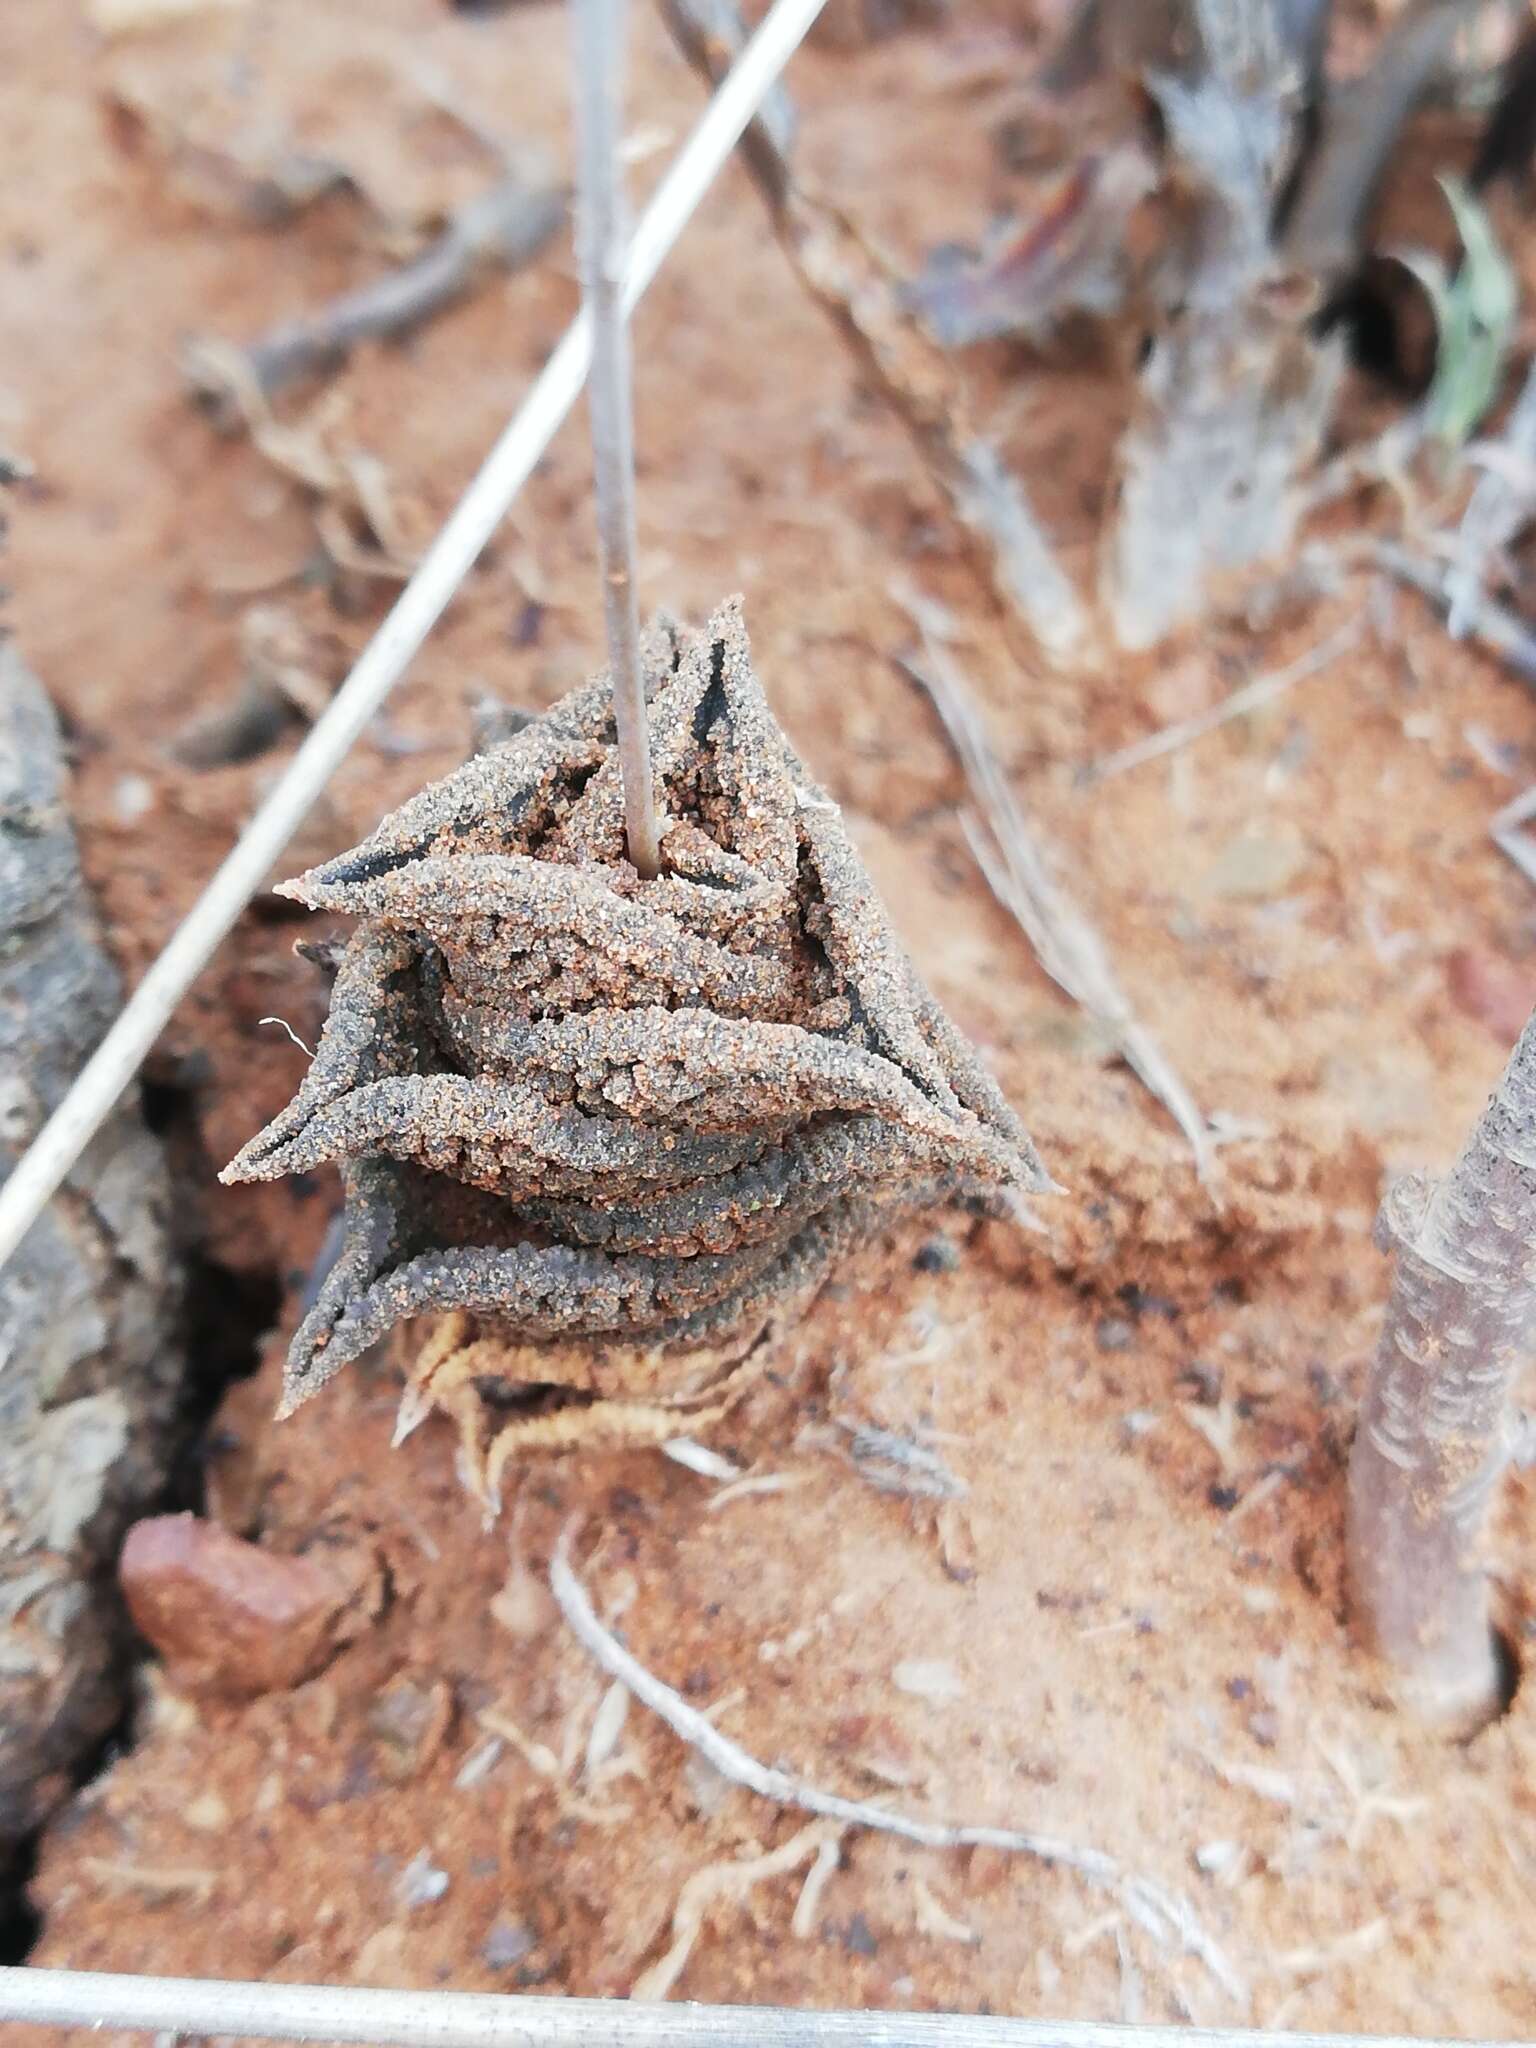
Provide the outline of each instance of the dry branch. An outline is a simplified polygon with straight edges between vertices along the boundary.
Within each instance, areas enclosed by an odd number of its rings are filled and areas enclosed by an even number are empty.
[[[1218,1172],[1210,1127],[1152,1034],[1139,1022],[1115,975],[1101,939],[1052,874],[1050,862],[1023,813],[991,745],[970,690],[916,604],[911,611],[924,639],[923,660],[902,659],[903,670],[930,696],[977,801],[979,814],[963,818],[968,843],[993,893],[1028,938],[1043,969],[1105,1031],[1128,1066],[1169,1113],[1188,1142],[1202,1183],[1214,1190]]]
[[[743,137],[742,156],[764,196],[779,241],[801,284],[829,319],[865,375],[903,423],[924,464],[966,531],[1000,600],[1021,618],[1044,654],[1065,665],[1085,653],[1090,635],[1088,615],[1031,507],[1023,486],[1005,470],[995,448],[975,429],[956,366],[909,314],[892,273],[844,212],[822,194],[814,194],[795,177],[788,153],[790,121],[782,102],[773,119],[756,118]],[[683,55],[709,85],[717,85],[746,36],[731,0],[661,0],[661,11]]]
[[[1088,1880],[1111,1887],[1140,1924],[1161,1941],[1173,1938],[1198,1959],[1236,2004],[1246,2005],[1247,1989],[1234,1967],[1185,1899],[1150,1879],[1125,1871],[1108,1853],[1035,1832],[987,1826],[955,1826],[923,1820],[868,1802],[848,1799],[760,1761],[724,1734],[703,1714],[645,1666],[602,1624],[570,1562],[568,1530],[551,1560],[551,1591],[569,1627],[594,1660],[726,1779],[776,1804],[847,1826],[868,1829],[937,1850],[986,1847],[1075,1871]]]
[[[1368,68],[1357,81],[1333,94],[1321,139],[1286,227],[1283,246],[1297,268],[1336,282],[1355,260],[1370,207],[1404,124],[1450,61],[1457,36],[1475,9],[1475,0],[1420,0],[1387,29]]]
[[[278,325],[239,352],[252,387],[268,400],[296,380],[335,369],[361,341],[403,338],[460,301],[489,276],[519,269],[536,258],[566,218],[566,197],[558,186],[517,173],[502,179],[455,214],[437,238],[410,263],[339,298],[315,312]],[[227,346],[193,343],[187,349],[184,370],[195,396],[212,404],[224,419],[238,398],[220,367]]]
[[[1273,243],[1274,216],[1297,159],[1305,107],[1305,74],[1269,0],[1185,0],[1193,56],[1181,70],[1146,74],[1162,112],[1171,157],[1196,204],[1186,259],[1170,266],[1162,287],[1167,307],[1141,379],[1138,409],[1119,451],[1121,508],[1102,565],[1105,601],[1120,645],[1149,647],[1200,610],[1213,583],[1283,549],[1301,511],[1297,479],[1316,453],[1331,407],[1338,366],[1337,344],[1320,344],[1307,329],[1316,290]]]
[[[1536,1296],[1536,1028],[1532,1018],[1457,1163],[1438,1185],[1416,1175],[1398,1184],[1384,1205],[1379,1231],[1397,1253],[1389,1308],[1369,1379],[1350,1466],[1348,1551],[1354,1597],[1361,1625],[1393,1670],[1403,1701],[1425,1716],[1455,1726],[1480,1725],[1499,1708],[1500,1672],[1481,1548],[1490,1500],[1509,1453],[1514,1379],[1530,1356]]]

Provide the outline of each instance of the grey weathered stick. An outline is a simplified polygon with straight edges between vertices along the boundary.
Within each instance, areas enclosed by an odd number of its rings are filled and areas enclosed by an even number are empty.
[[[621,296],[627,240],[618,145],[621,132],[626,0],[575,0],[572,10],[575,68],[574,92],[579,156],[578,243],[585,299],[592,328],[592,363],[588,390],[601,573],[629,857],[642,879],[653,879],[660,870],[659,837],[639,647],[633,434],[628,336]]]
[[[1430,1719],[1454,1726],[1478,1725],[1498,1710],[1500,1673],[1481,1546],[1491,1494],[1507,1460],[1513,1381],[1531,1353],[1536,1320],[1536,1023],[1535,1018],[1525,1028],[1494,1094],[1457,1162],[1438,1185],[1418,1176],[1397,1184],[1383,1208],[1380,1230],[1397,1251],[1392,1290],[1363,1405],[1349,1475],[1348,1558],[1357,1617],[1371,1644],[1391,1666],[1403,1702]]]
[[[1450,60],[1458,34],[1476,10],[1475,0],[1420,0],[1387,29],[1368,69],[1356,82],[1336,92],[1326,114],[1322,137],[1285,229],[1284,255],[1300,269],[1332,281],[1357,260],[1368,213],[1403,126]]]
[[[464,298],[486,276],[496,270],[512,271],[532,261],[555,234],[567,212],[564,193],[556,186],[519,173],[505,177],[456,213],[440,234],[416,259],[313,312],[276,326],[240,351],[258,390],[269,399],[294,380],[335,368],[360,341],[403,337]],[[227,380],[218,372],[222,351],[192,342],[186,352],[184,371],[196,394],[222,404],[229,402]]]

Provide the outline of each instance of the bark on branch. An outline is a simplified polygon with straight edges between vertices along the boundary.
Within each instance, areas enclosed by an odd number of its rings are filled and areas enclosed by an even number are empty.
[[[1349,1560],[1356,1611],[1371,1644],[1392,1667],[1403,1702],[1436,1721],[1477,1726],[1499,1710],[1501,1677],[1481,1548],[1489,1501],[1508,1454],[1511,1385],[1530,1352],[1536,1308],[1536,1020],[1531,1019],[1459,1160],[1438,1185],[1416,1179],[1398,1185],[1384,1207],[1381,1227],[1396,1249],[1395,1279],[1352,1454],[1349,1485]]]

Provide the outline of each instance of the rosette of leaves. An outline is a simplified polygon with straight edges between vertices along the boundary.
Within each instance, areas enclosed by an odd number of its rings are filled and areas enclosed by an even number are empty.
[[[405,805],[362,844],[283,887],[305,904],[360,919],[342,959],[319,1052],[294,1102],[226,1169],[226,1180],[262,1179],[338,1161],[345,1182],[345,1244],[289,1352],[285,1413],[405,1319],[442,1316],[461,1369],[443,1379],[444,1342],[423,1346],[439,1386],[504,1379],[697,1415],[772,1326],[804,1305],[836,1259],[905,1211],[954,1200],[1005,1213],[1021,1193],[1049,1185],[1023,1127],[905,956],[839,819],[778,730],[753,671],[739,604],[729,603],[697,634],[654,628],[644,648],[663,872],[643,882],[625,857],[622,793],[606,674]]]

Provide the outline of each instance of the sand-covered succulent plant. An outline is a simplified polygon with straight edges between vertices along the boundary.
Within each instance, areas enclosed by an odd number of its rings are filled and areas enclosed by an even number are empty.
[[[295,1101],[227,1168],[226,1179],[261,1179],[339,1161],[347,1198],[344,1247],[290,1350],[284,1403],[291,1408],[406,1318],[452,1316],[459,1385],[507,1378],[699,1412],[779,1317],[806,1301],[835,1259],[903,1212],[952,1199],[998,1208],[1047,1183],[1020,1121],[911,967],[832,805],[785,742],[754,675],[739,606],[730,603],[696,634],[658,626],[644,646],[656,797],[663,820],[661,875],[643,882],[625,858],[622,797],[606,676],[403,806],[363,844],[284,886],[305,904],[361,919],[339,967],[323,1042]],[[423,1372],[441,1374],[443,1343],[429,1340]]]

